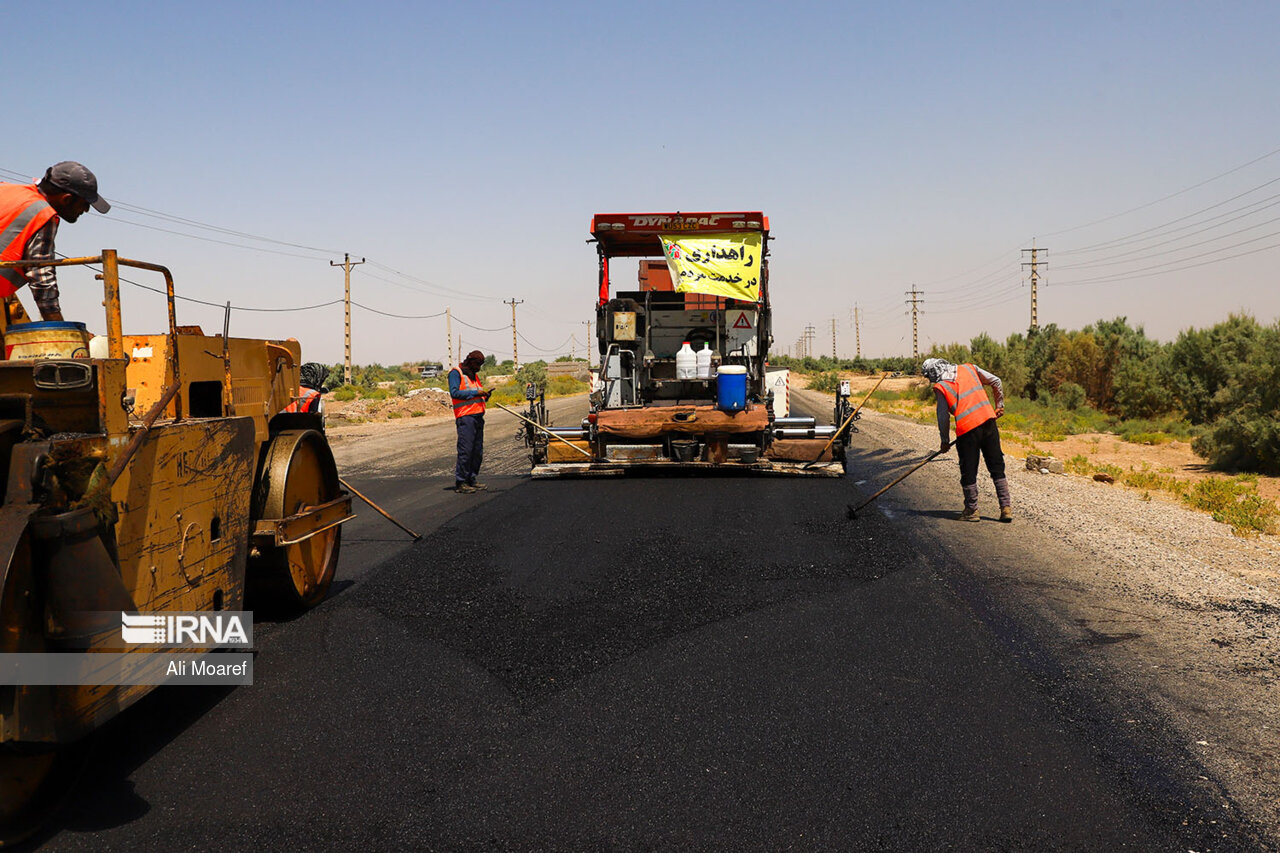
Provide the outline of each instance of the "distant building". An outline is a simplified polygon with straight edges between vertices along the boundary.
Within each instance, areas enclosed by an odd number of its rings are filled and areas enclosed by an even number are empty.
[[[563,376],[571,376],[582,381],[586,381],[589,374],[587,362],[583,360],[575,360],[573,361],[564,361],[550,362],[546,364],[546,373],[548,377]]]

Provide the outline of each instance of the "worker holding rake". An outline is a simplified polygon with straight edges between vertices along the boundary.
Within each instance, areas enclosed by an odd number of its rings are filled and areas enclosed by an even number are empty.
[[[956,423],[956,446],[959,459],[964,506],[959,520],[979,522],[977,475],[979,456],[983,458],[996,490],[1000,506],[1000,522],[1012,522],[1011,502],[997,422],[1004,412],[1004,399],[1001,380],[996,376],[970,363],[956,365],[939,358],[929,358],[922,364],[922,374],[932,382],[937,402],[937,420],[941,439],[940,452],[945,452],[950,444],[950,424],[953,417]],[[993,388],[994,405],[987,399],[986,386]]]

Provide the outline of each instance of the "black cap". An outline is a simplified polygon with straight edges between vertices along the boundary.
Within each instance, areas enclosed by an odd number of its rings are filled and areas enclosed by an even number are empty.
[[[110,204],[99,195],[96,176],[86,167],[76,161],[63,161],[52,166],[46,171],[45,180],[62,190],[73,194],[87,202],[97,211],[104,214],[110,210]]]

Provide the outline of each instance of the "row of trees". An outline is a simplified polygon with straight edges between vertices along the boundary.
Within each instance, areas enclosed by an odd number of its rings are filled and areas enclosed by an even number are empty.
[[[410,364],[389,367],[378,364],[359,366],[353,365],[351,386],[355,389],[371,390],[377,388],[379,383],[394,382],[404,384],[420,378],[416,365]],[[531,382],[542,384],[547,380],[546,360],[540,360],[523,363],[517,372],[513,360],[498,362],[493,355],[487,355],[480,372],[481,376],[500,375],[512,375],[521,385]],[[336,364],[329,366],[325,387],[335,390],[345,385],[343,364]],[[556,362],[585,361],[563,356],[555,359]]]
[[[937,345],[927,354],[957,363],[973,362],[1002,377],[1006,394],[1073,408],[1086,405],[1122,419],[1181,417],[1204,428],[1194,448],[1220,468],[1280,474],[1280,322],[1266,327],[1247,315],[1234,316],[1208,329],[1183,331],[1174,342],[1163,343],[1147,337],[1142,327],[1132,327],[1124,317],[1092,324],[1077,331],[1065,331],[1052,324],[1028,335],[1012,334],[1002,344],[983,333],[966,344]],[[817,359],[773,359],[778,363],[808,372],[831,369],[918,372],[919,364],[907,359],[835,360],[828,357]]]
[[[1220,468],[1280,474],[1280,322],[1266,327],[1249,316],[1234,316],[1208,329],[1183,331],[1171,344],[1148,339],[1141,327],[1132,328],[1124,317],[1096,323],[1069,333],[1051,325],[1031,336],[1013,335],[1002,345],[982,334],[967,346],[942,347],[935,353],[954,361],[973,361],[1002,376],[1009,393],[1068,404],[1080,402],[1127,420],[1176,415],[1205,428],[1193,448]]]

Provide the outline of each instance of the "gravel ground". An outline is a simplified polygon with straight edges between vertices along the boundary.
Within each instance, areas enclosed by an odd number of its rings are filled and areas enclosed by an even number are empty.
[[[1013,607],[1026,607],[1052,624],[1063,648],[1086,671],[1140,697],[1184,738],[1187,750],[1213,772],[1225,798],[1280,838],[1280,690],[1275,673],[1280,645],[1280,538],[1268,536],[1243,540],[1205,514],[1160,500],[1143,500],[1140,492],[1074,475],[1048,475],[1026,470],[1023,459],[1005,454],[1016,518],[1014,525],[962,525],[991,534],[1007,530],[1016,538],[996,547],[1011,559],[993,562],[985,574]],[[935,428],[870,411],[860,423],[863,434],[854,443],[884,447],[891,467],[870,473],[862,491],[869,495],[891,468],[897,470],[937,448]],[[942,506],[959,508],[958,467],[952,453],[921,470],[877,504],[890,518],[938,495]],[[983,518],[993,519],[997,504],[990,478],[982,471],[979,478]],[[969,533],[943,522],[934,534],[949,539]]]

